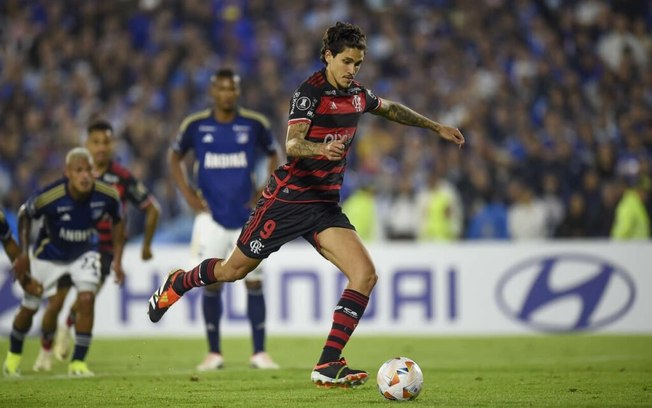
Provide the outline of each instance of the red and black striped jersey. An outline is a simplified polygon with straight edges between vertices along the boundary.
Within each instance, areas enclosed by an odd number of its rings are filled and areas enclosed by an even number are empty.
[[[139,208],[143,209],[150,203],[151,195],[146,186],[135,178],[126,168],[114,161],[111,161],[106,172],[96,178],[112,186],[118,193],[123,209],[123,213],[126,217],[125,205],[128,202]],[[99,236],[99,248],[100,252],[112,252],[113,246],[111,231],[112,229],[112,221],[104,217],[96,226]]]
[[[324,68],[312,75],[300,85],[293,95],[290,108],[288,125],[303,122],[310,124],[306,140],[316,143],[328,143],[334,140],[342,140],[346,146],[343,158],[339,161],[331,161],[323,156],[304,158],[288,157],[288,162],[276,170],[271,178],[265,192],[266,196],[275,195],[280,201],[303,202],[334,201],[339,202],[342,183],[347,162],[346,158],[356,133],[359,120],[363,113],[376,109],[380,106],[380,99],[370,91],[357,82],[353,82],[349,88],[344,90],[333,87],[326,79],[326,73]]]

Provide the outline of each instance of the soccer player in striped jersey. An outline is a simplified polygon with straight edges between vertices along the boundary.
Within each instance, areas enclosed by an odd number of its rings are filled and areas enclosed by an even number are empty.
[[[357,130],[358,122],[363,113],[369,112],[401,124],[424,128],[461,147],[466,140],[457,128],[440,124],[399,103],[378,97],[354,79],[366,55],[366,39],[358,26],[339,22],[326,30],[320,55],[325,67],[308,78],[292,96],[286,140],[288,162],[276,170],[263,192],[263,196],[241,232],[236,249],[225,259],[208,258],[190,271],[173,270],[165,282],[151,297],[149,303],[149,317],[155,323],[187,290],[216,282],[227,282],[243,278],[265,258],[291,240],[301,236],[312,244],[316,250],[344,273],[349,281],[334,311],[332,326],[319,359],[311,374],[311,380],[319,387],[355,387],[367,381],[368,372],[349,368],[341,354],[364,312],[370,295],[377,280],[375,268],[367,250],[338,204],[348,153]]]
[[[19,239],[21,251],[19,257],[27,263],[33,277],[44,285],[43,296],[25,294],[18,312],[14,319],[10,339],[10,347],[3,365],[3,373],[8,376],[18,376],[24,341],[43,297],[50,297],[56,293],[58,279],[65,274],[69,274],[78,292],[79,310],[76,325],[75,349],[67,370],[70,376],[93,376],[84,359],[91,343],[95,295],[100,282],[100,262],[97,247],[97,233],[95,228],[99,220],[108,215],[113,220],[114,252],[113,267],[117,274],[123,274],[121,263],[124,239],[124,226],[118,194],[111,186],[99,181],[94,181],[92,174],[92,158],[87,149],[79,147],[68,152],[65,161],[64,177],[47,186],[29,198],[19,211]],[[31,251],[29,252],[31,221],[42,218],[43,222]],[[47,369],[38,363],[44,357],[42,348],[36,366]]]
[[[148,260],[152,258],[151,244],[156,230],[160,213],[160,205],[144,184],[133,176],[129,170],[114,160],[115,137],[113,127],[109,122],[100,119],[94,121],[88,126],[85,144],[93,159],[93,174],[96,179],[112,186],[118,193],[125,213],[127,202],[145,213],[145,221],[141,252],[141,259]],[[57,325],[57,320],[72,282],[69,275],[65,275],[59,280],[57,294],[50,298],[43,317],[43,335],[41,339],[42,346],[48,350],[52,347],[52,335],[50,328],[56,327],[53,349],[55,357],[62,361],[68,358],[72,347],[73,340],[71,332],[78,308],[78,302],[72,304],[64,325]],[[110,273],[114,255],[113,238],[111,233],[112,219],[106,218],[100,221],[96,228],[98,232],[101,267],[101,287]],[[116,283],[122,284],[124,277],[120,271],[116,271]]]
[[[20,260],[16,262],[20,253],[20,248],[17,243],[12,234],[6,219],[5,213],[0,209],[0,241],[13,266],[14,277],[19,283],[25,292],[34,295],[40,295],[42,292],[42,286],[39,282],[32,278],[25,265],[20,265]]]
[[[240,77],[231,69],[220,69],[211,77],[210,92],[213,99],[213,107],[188,116],[182,123],[176,139],[171,147],[168,159],[172,177],[191,209],[196,212],[191,241],[191,262],[198,263],[209,256],[226,257],[234,247],[241,228],[247,220],[257,197],[254,182],[257,164],[261,162],[261,154],[267,157],[268,175],[279,165],[277,149],[268,121],[263,115],[238,106],[237,101],[240,94]],[[251,367],[265,369],[279,368],[265,350],[265,303],[263,294],[262,269],[257,268],[245,278],[247,294],[247,315],[252,329],[253,351],[250,361]],[[209,353],[197,367],[199,371],[219,369],[224,365],[220,342],[220,321],[222,313],[222,282],[204,287],[202,302],[203,313],[207,334]],[[182,162],[186,153],[191,150],[195,153],[196,189],[190,184]]]

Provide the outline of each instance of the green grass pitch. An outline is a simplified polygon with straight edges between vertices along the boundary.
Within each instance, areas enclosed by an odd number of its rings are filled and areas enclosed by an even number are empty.
[[[268,340],[268,350],[283,369],[272,371],[262,371],[248,368],[250,341],[248,337],[224,339],[222,348],[226,359],[225,368],[217,372],[197,373],[192,369],[205,355],[204,339],[149,338],[145,339],[94,339],[87,361],[97,376],[86,379],[71,379],[66,376],[67,365],[57,362],[51,373],[36,373],[31,370],[38,347],[37,339],[31,338],[26,342],[22,365],[23,377],[19,379],[0,379],[0,407],[11,407],[229,407],[385,407],[398,404],[421,407],[652,407],[652,336],[563,335],[558,336],[486,337],[377,337],[360,335],[353,337],[344,353],[352,367],[369,370],[371,379],[358,389],[317,389],[309,381],[310,372],[323,344],[323,339],[314,337],[273,337]],[[378,393],[375,382],[376,371],[385,360],[398,355],[410,357],[420,365],[424,374],[424,389],[416,400],[404,403],[386,401]],[[5,338],[0,350],[4,358],[9,343]]]

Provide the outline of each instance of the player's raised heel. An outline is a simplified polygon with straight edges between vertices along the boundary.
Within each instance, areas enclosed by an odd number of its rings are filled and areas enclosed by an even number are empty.
[[[341,358],[339,361],[331,362],[315,366],[311,374],[311,380],[319,387],[330,388],[334,387],[347,388],[354,388],[363,384],[368,380],[368,372],[361,370],[355,370],[349,368],[345,359]]]
[[[172,286],[177,277],[185,271],[179,269],[170,272],[166,280],[154,293],[149,300],[148,314],[151,321],[155,323],[159,321],[166,312],[181,296],[175,292]]]
[[[54,356],[57,360],[62,361],[66,361],[69,357],[72,350],[72,346],[74,341],[70,328],[65,325],[59,325],[56,331],[53,348]]]
[[[53,353],[52,351],[41,348],[39,352],[38,356],[33,366],[33,371],[51,371],[52,367]]]

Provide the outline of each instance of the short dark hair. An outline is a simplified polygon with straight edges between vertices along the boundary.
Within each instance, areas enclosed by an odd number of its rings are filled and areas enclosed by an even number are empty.
[[[235,82],[239,82],[240,78],[238,74],[236,74],[234,70],[230,68],[222,68],[217,70],[216,70],[212,76],[211,77],[211,82],[214,82],[216,79],[221,78],[226,78],[234,80]]]
[[[366,49],[366,37],[365,35],[358,26],[348,23],[338,21],[335,25],[328,28],[325,33],[322,40],[322,45],[320,57],[321,61],[325,64],[325,52],[328,50],[335,56],[340,53],[346,48],[356,48],[365,51]]]
[[[89,134],[94,131],[108,131],[112,133],[113,133],[113,128],[111,124],[106,120],[102,119],[98,119],[90,123],[87,129],[87,134]]]

